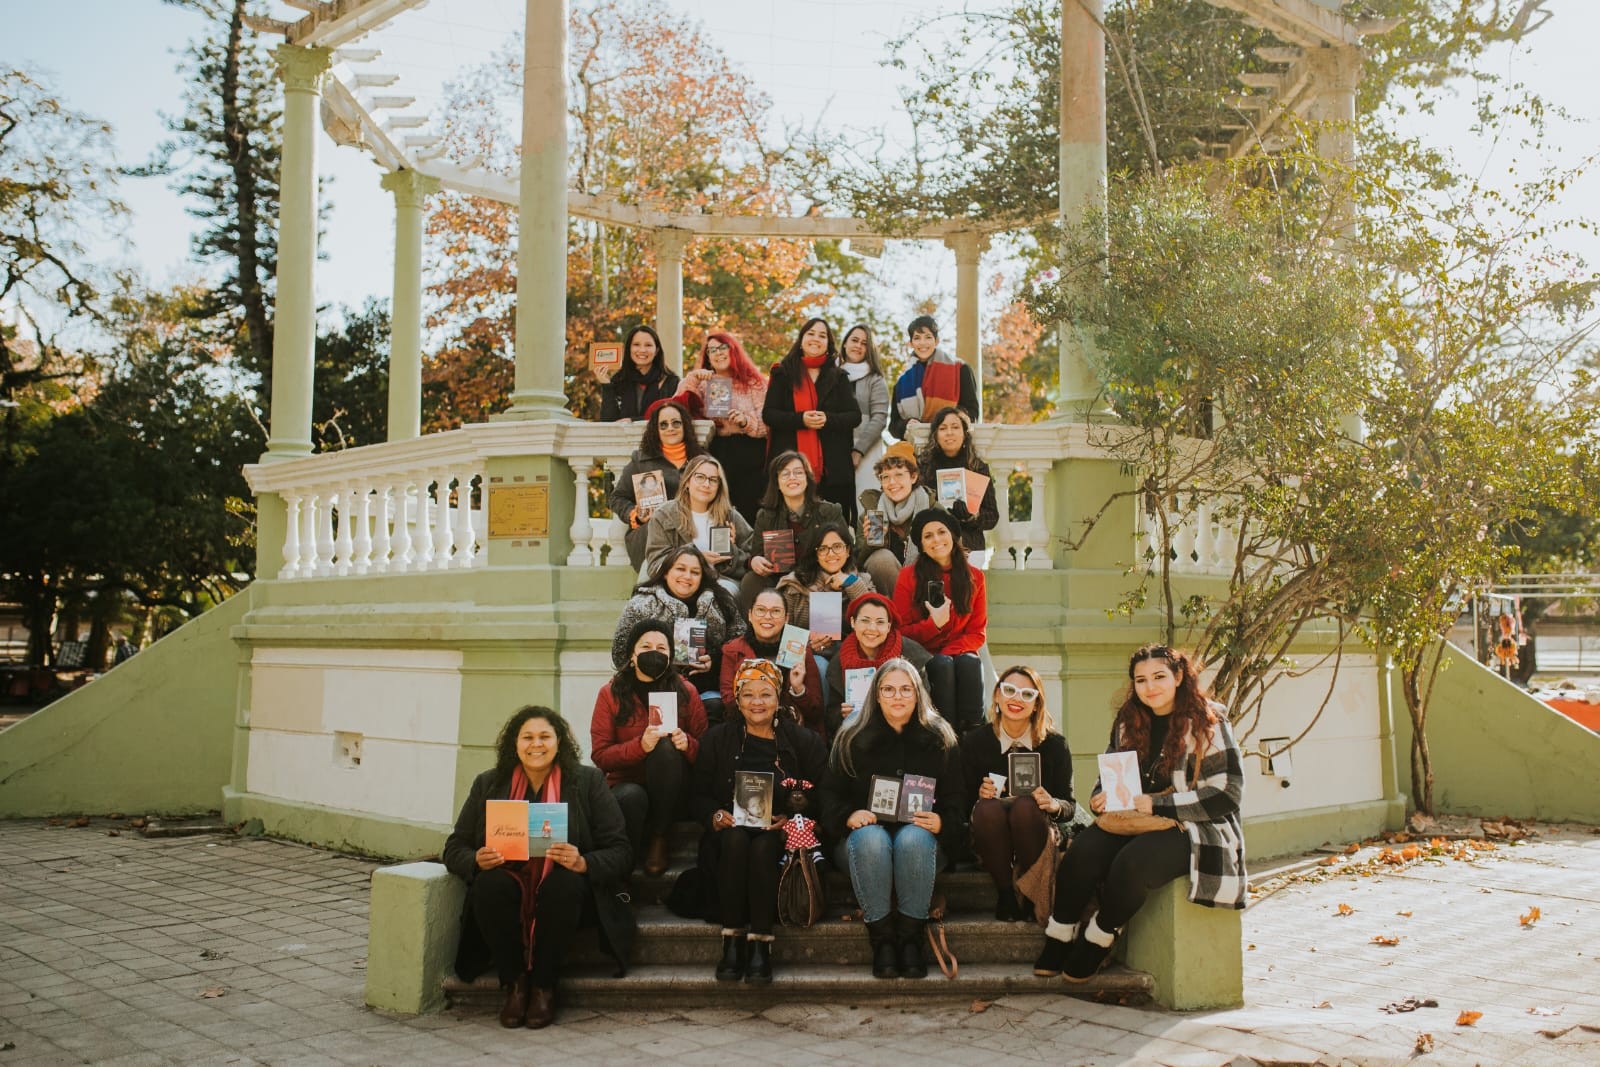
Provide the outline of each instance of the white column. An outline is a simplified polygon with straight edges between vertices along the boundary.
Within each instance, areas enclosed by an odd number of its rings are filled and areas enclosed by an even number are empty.
[[[1322,124],[1318,131],[1317,151],[1319,156],[1351,170],[1357,163],[1357,95],[1363,60],[1362,50],[1354,45],[1311,50],[1306,57],[1311,65],[1316,95],[1311,117]],[[1341,416],[1341,429],[1345,436],[1358,443],[1365,439],[1365,423],[1362,413],[1354,412]],[[1355,222],[1354,212],[1347,212],[1340,225],[1341,232],[1348,236],[1352,233]]]
[[[980,263],[982,253],[990,247],[989,236],[971,231],[963,231],[946,236],[943,244],[955,252],[957,268],[956,305],[956,356],[972,369],[977,387],[981,422],[983,405],[983,371],[980,340]]]
[[[284,85],[274,332],[271,377],[270,435],[264,461],[310,455],[315,332],[314,270],[317,252],[317,183],[316,148],[321,87],[333,53],[328,49],[285,45],[273,52]]]
[[[1089,214],[1103,211],[1106,203],[1107,161],[1106,148],[1105,53],[1103,30],[1103,0],[1063,0],[1061,22],[1061,84],[1060,99],[1059,210],[1064,228],[1080,227]],[[1099,407],[1100,383],[1093,369],[1090,337],[1075,323],[1060,323],[1058,417],[1083,419]]]
[[[657,302],[655,326],[665,348],[665,365],[675,374],[682,375],[683,327],[683,258],[690,236],[687,232],[673,229],[660,229],[652,232],[657,271]]]
[[[592,526],[589,511],[589,476],[594,463],[592,457],[568,457],[568,463],[573,473],[575,498],[574,515],[569,531],[573,546],[567,559],[567,566],[589,566],[595,563],[596,559],[589,543],[592,535]]]
[[[526,0],[521,166],[519,191],[514,385],[510,408],[499,417],[516,420],[570,417],[565,409],[564,378],[566,339],[567,122],[566,83],[567,0]]]
[[[394,195],[395,203],[394,275],[391,314],[390,365],[387,432],[389,442],[420,436],[422,301],[422,257],[423,209],[426,196],[439,190],[439,180],[412,170],[399,170],[385,174],[380,185]]]

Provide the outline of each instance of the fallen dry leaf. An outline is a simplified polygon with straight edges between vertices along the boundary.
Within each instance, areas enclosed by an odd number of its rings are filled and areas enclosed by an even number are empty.
[[[1374,935],[1371,940],[1371,943],[1389,946],[1399,945],[1400,939],[1398,936]]]
[[[80,828],[89,826],[91,822],[90,818],[87,816],[80,816],[72,821],[72,826]]]
[[[1562,1008],[1548,1008],[1535,1006],[1527,1009],[1527,1014],[1537,1016],[1549,1017],[1560,1016]]]
[[[1336,914],[1340,917],[1348,916],[1356,910],[1346,903],[1341,903],[1337,905]]]
[[[1430,997],[1425,998],[1413,996],[1400,1001],[1386,1005],[1380,1010],[1388,1014],[1408,1013],[1426,1007],[1438,1007],[1438,1001]]]
[[[135,829],[141,829],[147,826],[148,820],[142,816],[130,820],[129,825]]]
[[[1331,866],[1336,865],[1339,861],[1339,856],[1328,856],[1318,861],[1318,866]]]
[[[1541,1035],[1551,1039],[1559,1039],[1570,1033],[1577,1031],[1581,1034],[1590,1033],[1600,1034],[1600,1026],[1585,1024],[1579,1024],[1557,1030],[1538,1030]]]
[[[1536,906],[1532,906],[1529,911],[1519,917],[1519,924],[1524,927],[1529,927],[1536,923],[1540,918],[1540,909]]]
[[[1432,1053],[1434,1046],[1434,1036],[1430,1033],[1419,1033],[1416,1037],[1414,1044],[1414,1048],[1417,1053],[1423,1054]]]
[[[114,829],[106,831],[106,835],[110,837],[120,837],[121,835],[119,830]]]
[[[1404,911],[1400,911],[1396,912],[1396,915],[1402,917],[1412,918],[1413,912],[1409,910]]]
[[[1332,1007],[1331,1002],[1325,1000],[1313,1006],[1314,1009],[1331,1009]]]
[[[203,999],[211,999],[220,998],[226,995],[226,990],[222,987],[212,987],[204,990],[199,996]]]
[[[1456,1026],[1472,1026],[1482,1017],[1483,1012],[1467,1010],[1460,1013],[1456,1021]]]
[[[986,1012],[991,1007],[994,1002],[990,1000],[974,999],[969,1007],[969,1012],[975,1014]]]
[[[1354,854],[1360,850],[1360,844],[1356,842],[1351,842],[1344,850],[1344,854],[1349,855]]]

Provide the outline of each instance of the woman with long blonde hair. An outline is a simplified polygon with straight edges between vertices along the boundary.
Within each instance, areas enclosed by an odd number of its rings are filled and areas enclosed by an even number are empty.
[[[750,539],[750,526],[731,504],[725,472],[719,461],[708,453],[689,459],[680,474],[680,493],[658,509],[648,522],[645,553],[645,569],[652,569],[677,548],[691,544],[699,549],[731,592],[738,592],[738,580],[746,573],[748,558],[747,543]],[[713,531],[720,527],[727,529],[727,546],[714,545]]]

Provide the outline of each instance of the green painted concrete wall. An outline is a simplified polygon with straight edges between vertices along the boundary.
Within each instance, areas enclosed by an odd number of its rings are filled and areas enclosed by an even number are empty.
[[[1596,768],[1600,766],[1600,736],[1583,728],[1452,647],[1447,650],[1431,702],[1427,730],[1435,779],[1434,792],[1436,807],[1445,812],[1600,824],[1600,791],[1595,788]],[[1402,699],[1395,693],[1396,754],[1402,782],[1409,788],[1410,749],[1413,731]]]
[[[241,655],[229,634],[249,607],[252,589],[197,618],[89,684],[0,733],[0,817],[112,812],[180,814],[218,810],[232,764],[232,731]]]

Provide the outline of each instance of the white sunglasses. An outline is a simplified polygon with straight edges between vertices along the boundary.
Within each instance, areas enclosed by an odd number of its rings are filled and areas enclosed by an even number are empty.
[[[999,684],[999,691],[1002,697],[1008,699],[1020,699],[1026,702],[1031,702],[1037,699],[1040,694],[1038,690],[1030,687],[1018,687],[1006,681]]]

